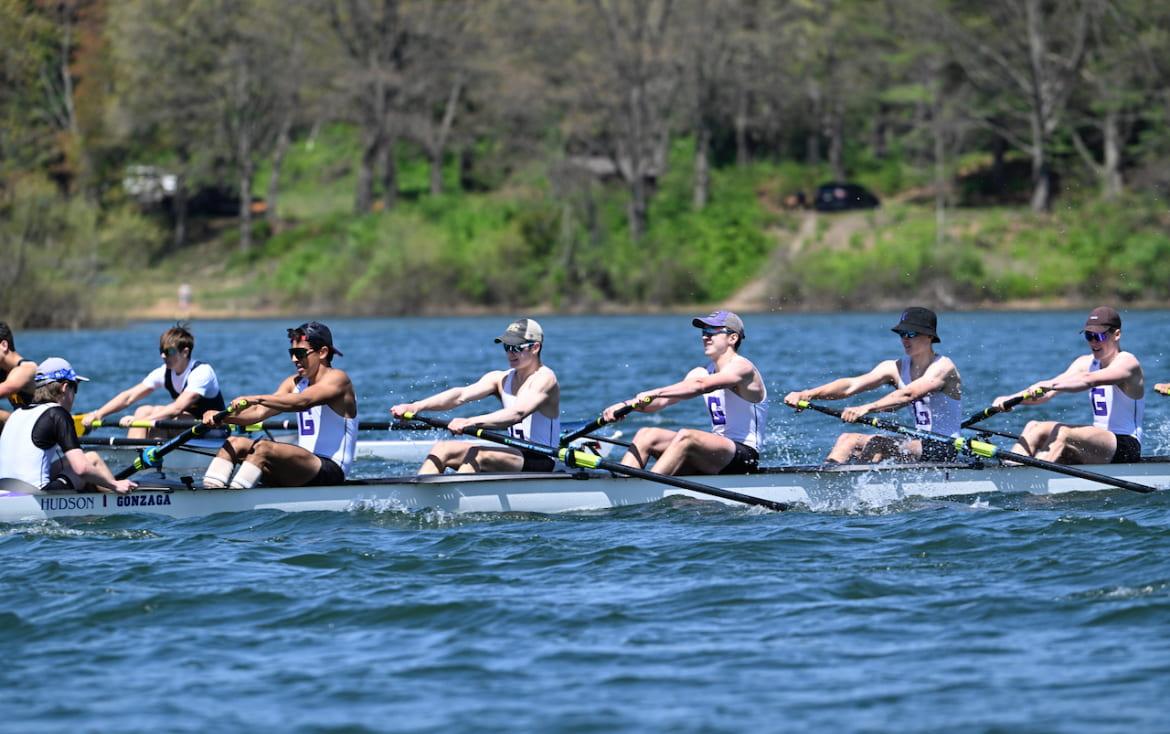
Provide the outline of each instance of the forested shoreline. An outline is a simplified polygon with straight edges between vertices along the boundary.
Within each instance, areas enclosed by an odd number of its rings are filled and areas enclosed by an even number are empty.
[[[16,326],[75,326],[126,313],[133,302],[171,298],[178,282],[192,282],[202,300],[233,305],[240,312],[307,307],[329,312],[379,315],[535,306],[550,310],[595,310],[722,302],[756,279],[764,284],[759,307],[858,308],[911,296],[945,307],[1027,301],[1042,304],[1106,299],[1146,305],[1170,299],[1170,220],[1165,195],[1170,178],[1170,6],[1129,0],[837,0],[292,0],[0,0],[0,318]],[[859,181],[883,198],[882,208],[846,220],[793,208],[793,197],[825,181]]]

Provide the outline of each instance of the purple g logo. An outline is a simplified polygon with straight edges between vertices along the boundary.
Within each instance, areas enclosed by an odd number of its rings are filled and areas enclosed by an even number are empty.
[[[1107,417],[1109,410],[1109,404],[1106,398],[1106,391],[1105,387],[1094,387],[1090,392],[1090,399],[1094,415],[1097,416]]]

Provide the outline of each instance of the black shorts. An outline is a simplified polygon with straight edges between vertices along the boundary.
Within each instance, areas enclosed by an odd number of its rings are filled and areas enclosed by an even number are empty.
[[[759,472],[759,456],[757,450],[739,442],[735,442],[735,453],[730,462],[722,469],[718,473],[722,475],[727,474],[751,474]]]
[[[1141,457],[1141,444],[1137,439],[1130,435],[1126,435],[1116,434],[1116,449],[1110,463],[1136,463],[1140,461]]]
[[[922,443],[922,450],[920,461],[925,462],[949,463],[956,462],[958,455],[958,451],[952,443],[946,443],[939,441],[924,440]]]
[[[544,454],[539,453],[523,449],[520,449],[523,459],[522,472],[552,472],[556,464],[555,460]]]
[[[335,485],[342,484],[345,480],[345,475],[341,468],[333,461],[326,457],[317,456],[321,461],[321,466],[317,474],[308,482],[304,486],[316,486]]]

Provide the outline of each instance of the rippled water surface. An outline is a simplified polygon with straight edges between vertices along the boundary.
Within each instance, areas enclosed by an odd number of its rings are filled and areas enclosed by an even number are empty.
[[[1163,731],[1170,684],[1170,493],[1147,496],[1120,491],[1078,495],[913,501],[772,513],[677,498],[657,504],[569,515],[400,513],[245,513],[190,520],[141,516],[0,526],[0,644],[4,731],[694,731]],[[900,351],[891,313],[749,317],[745,353],[762,368],[773,398],[767,464],[818,460],[841,427],[823,415],[792,413],[777,402],[783,392],[863,370]],[[587,418],[611,402],[677,379],[702,356],[688,317],[545,317],[546,361],[561,375],[565,418]],[[339,320],[330,323],[358,389],[363,418],[383,418],[390,404],[477,376],[504,361],[493,339],[508,319]],[[965,379],[967,412],[1061,369],[1084,349],[1079,313],[943,314],[939,350],[954,357]],[[155,366],[159,322],[109,331],[17,334],[19,351],[35,359],[59,353],[90,377],[77,407],[93,408]],[[197,355],[214,363],[230,395],[269,390],[287,373],[284,331],[293,321],[196,323]],[[1150,382],[1170,380],[1164,349],[1170,312],[1125,313],[1124,344],[1142,359]],[[996,428],[1017,430],[1028,417],[1087,418],[1085,396],[1063,396],[1049,406],[991,419]],[[1149,395],[1146,453],[1170,453],[1170,399]],[[699,423],[704,415],[695,401],[626,425]],[[357,465],[363,477],[399,472],[405,468],[367,460]]]

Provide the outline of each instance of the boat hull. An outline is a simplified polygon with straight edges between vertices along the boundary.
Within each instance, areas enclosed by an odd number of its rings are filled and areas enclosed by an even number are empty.
[[[678,495],[727,502],[713,497],[646,480],[618,477],[599,472],[556,472],[544,474],[496,474],[405,477],[349,482],[338,486],[236,490],[191,489],[163,477],[145,478],[137,491],[123,496],[89,493],[41,493],[0,485],[0,523],[82,516],[98,516],[149,513],[181,518],[254,510],[302,511],[419,510],[430,508],[452,513],[528,512],[555,513],[601,509],[647,503]],[[699,477],[697,481],[763,499],[818,508],[847,506],[858,503],[883,504],[911,497],[931,498],[985,496],[1002,493],[1056,494],[1116,490],[1110,486],[1029,467],[922,466],[908,467],[781,468],[754,475]],[[1170,486],[1170,457],[1133,464],[1092,467],[1103,474],[1165,489]]]

